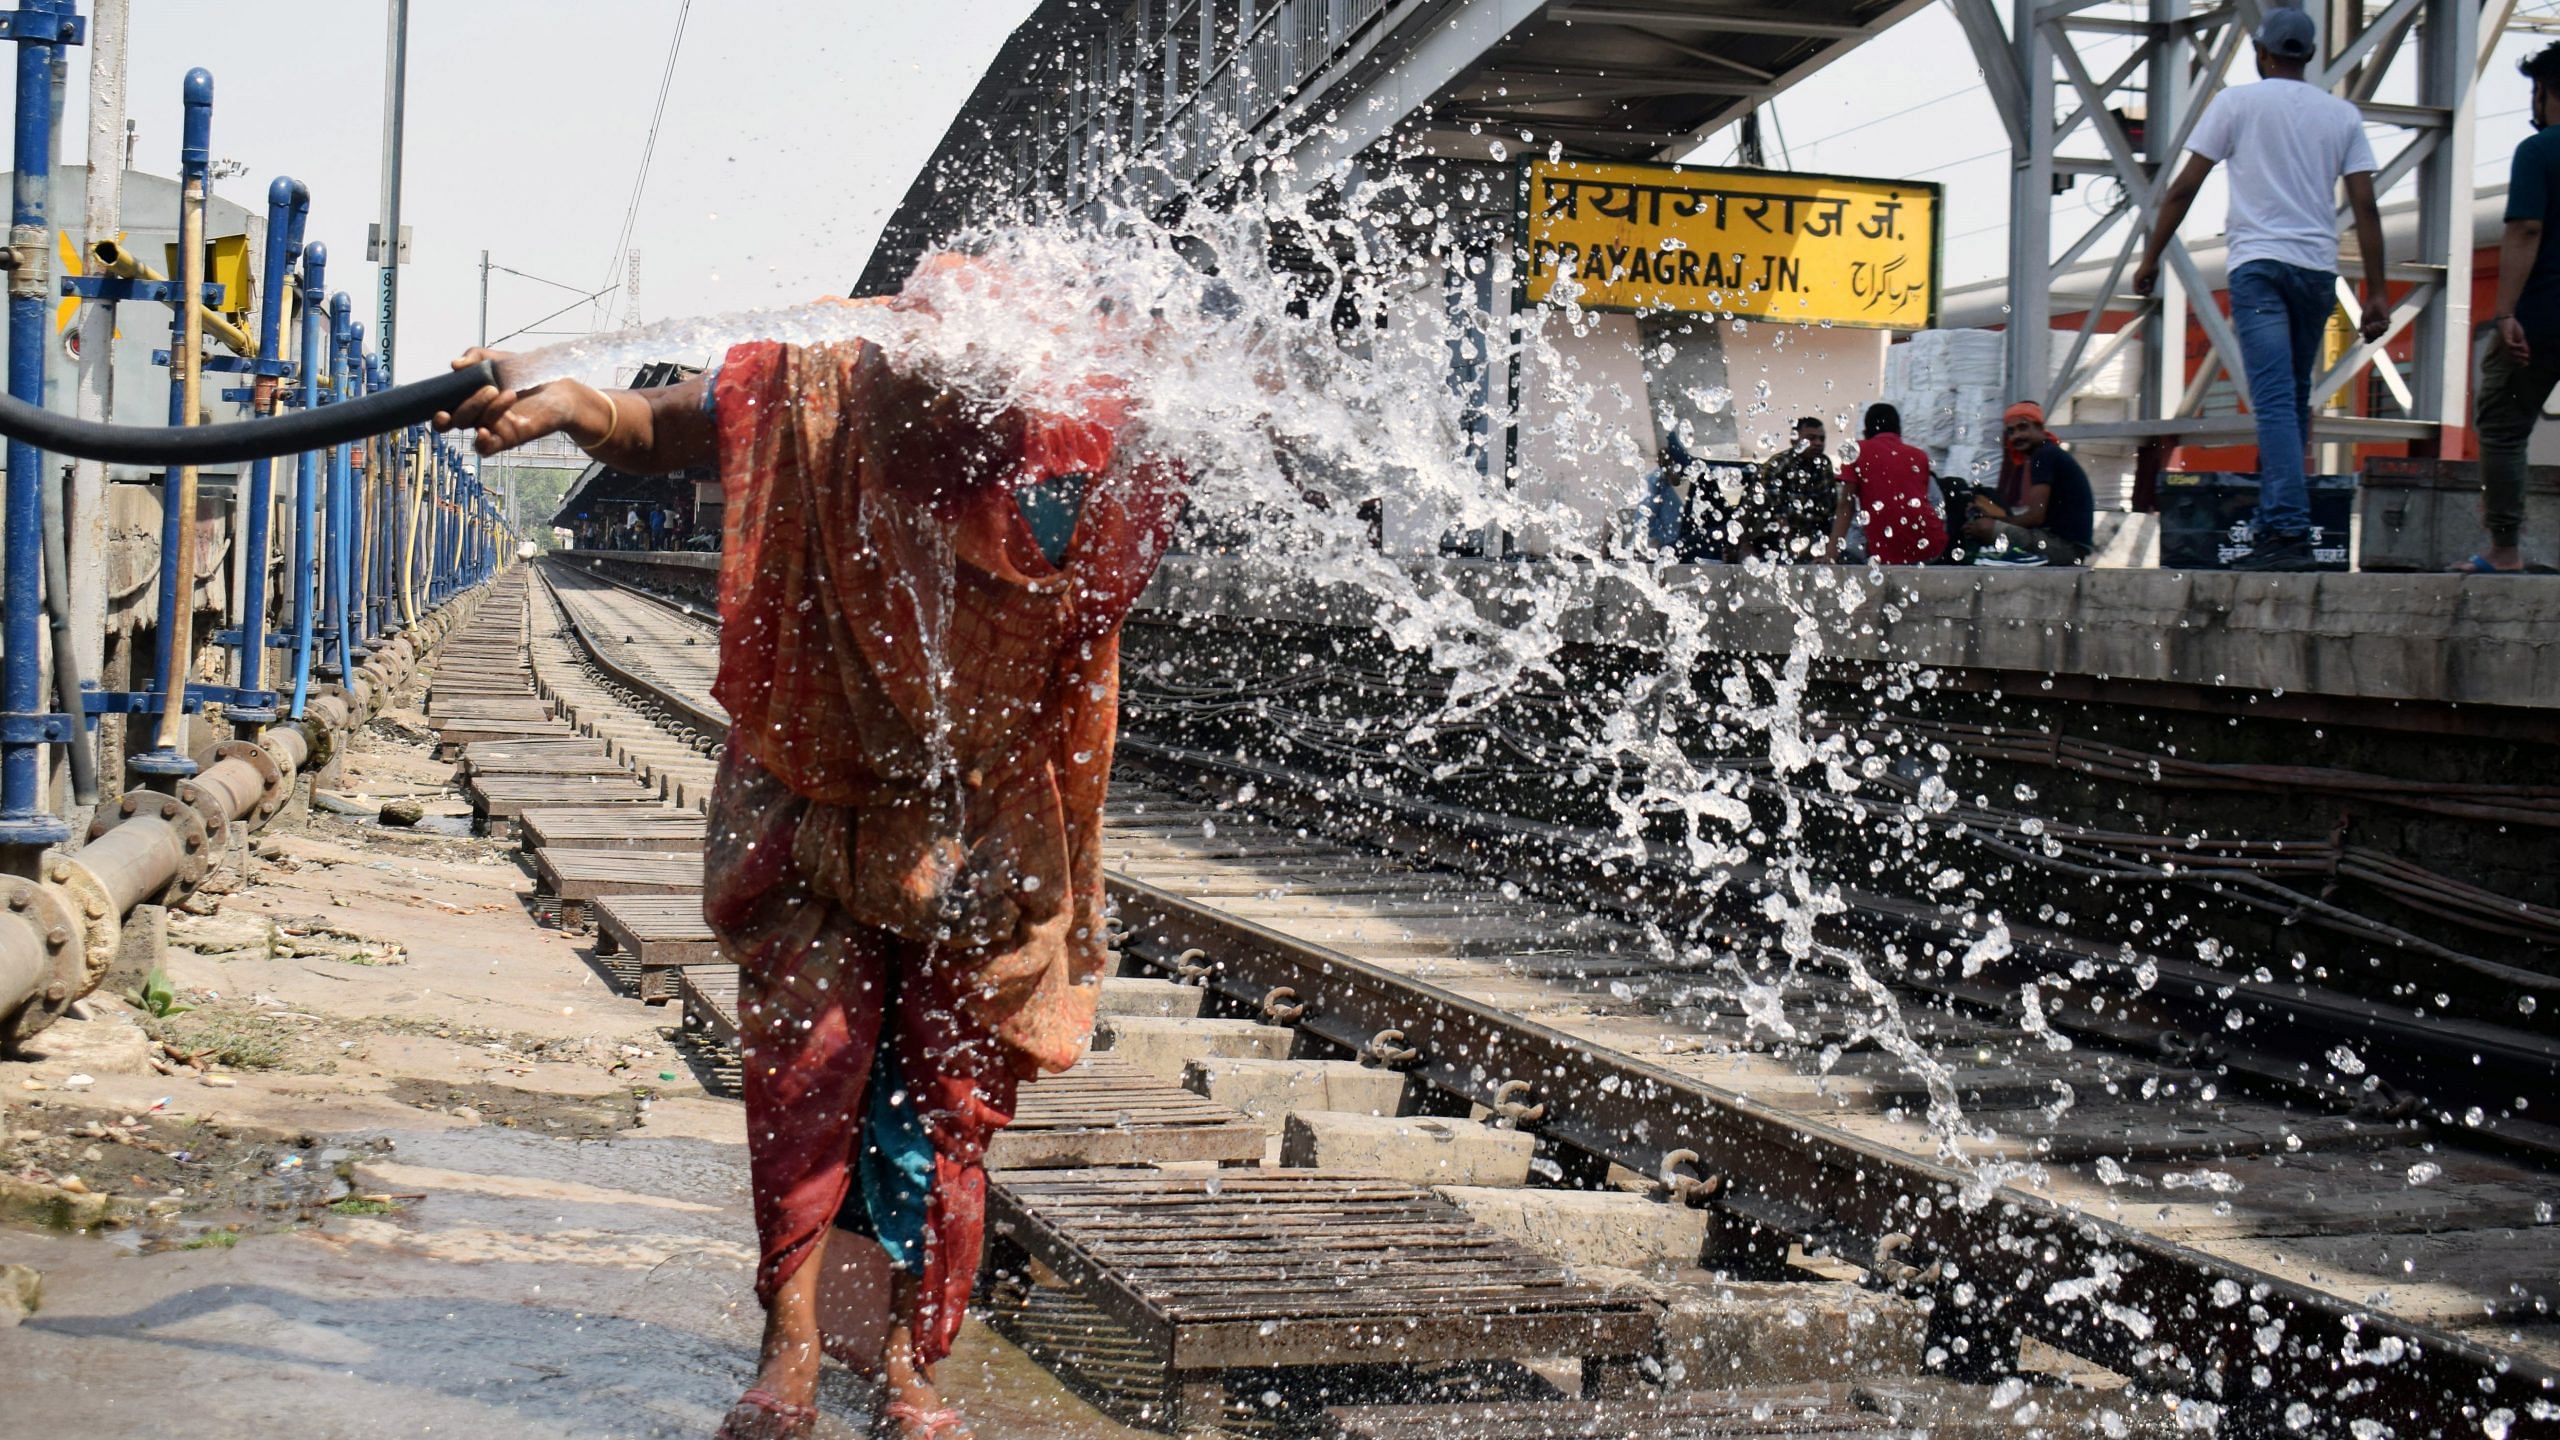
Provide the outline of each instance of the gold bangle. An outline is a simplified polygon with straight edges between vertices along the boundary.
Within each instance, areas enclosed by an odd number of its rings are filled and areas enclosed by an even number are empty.
[[[583,448],[592,451],[609,444],[619,431],[620,411],[618,400],[612,391],[600,392],[607,401],[611,421],[605,434]]]

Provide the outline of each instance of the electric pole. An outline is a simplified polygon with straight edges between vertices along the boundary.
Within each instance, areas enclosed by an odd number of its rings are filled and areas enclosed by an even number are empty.
[[[398,272],[402,258],[400,211],[408,0],[389,0],[382,188],[383,206],[375,257],[379,264],[379,298],[376,331],[386,381],[394,378]]]
[[[491,269],[490,252],[484,248],[480,257],[480,278],[478,344],[483,349],[487,348],[489,282]],[[511,535],[519,529],[516,495],[515,468],[511,463],[502,466],[501,475],[506,523]],[[475,481],[479,481],[483,472],[483,461],[474,450],[473,461]],[[487,488],[484,482],[482,487],[485,494]]]

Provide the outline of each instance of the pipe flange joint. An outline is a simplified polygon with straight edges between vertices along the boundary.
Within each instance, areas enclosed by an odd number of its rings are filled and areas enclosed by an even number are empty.
[[[44,876],[49,885],[63,896],[66,907],[77,917],[84,948],[84,976],[78,993],[94,991],[103,981],[121,945],[121,917],[114,899],[98,876],[76,855],[56,855],[48,859]]]
[[[200,777],[179,780],[176,788],[179,798],[194,809],[203,823],[206,840],[186,847],[190,856],[202,853],[218,839],[226,835],[231,818],[223,794],[218,790],[203,784]]]
[[[0,1004],[15,1004],[0,1022],[0,1039],[13,1047],[26,1041],[59,1019],[72,1003],[88,993],[88,961],[82,926],[64,894],[21,876],[0,876],[0,924],[23,924],[42,958],[40,977],[26,997],[0,996]]]
[[[158,818],[167,822],[178,836],[181,860],[173,886],[179,894],[191,892],[201,881],[209,865],[209,833],[202,815],[195,806],[176,797],[154,791],[128,791],[116,804],[99,806],[89,837],[93,843],[121,823],[138,818]]]
[[[13,225],[10,231],[9,254],[10,265],[9,294],[12,299],[51,300],[53,281],[51,261],[52,237],[43,225]]]
[[[252,828],[262,827],[291,797],[294,778],[285,771],[272,753],[258,743],[235,740],[218,745],[215,752],[217,760],[237,758],[250,765],[261,776],[262,795],[247,818]]]

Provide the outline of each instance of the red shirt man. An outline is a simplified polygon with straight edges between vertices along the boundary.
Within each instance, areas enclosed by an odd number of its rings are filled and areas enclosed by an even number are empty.
[[[1853,519],[1864,523],[1867,553],[1874,562],[1890,565],[1922,564],[1938,557],[1947,547],[1943,518],[1930,503],[1930,472],[1926,454],[1901,439],[1898,409],[1879,402],[1866,410],[1858,458],[1842,471],[1840,496],[1832,529],[1832,553],[1836,556]]]

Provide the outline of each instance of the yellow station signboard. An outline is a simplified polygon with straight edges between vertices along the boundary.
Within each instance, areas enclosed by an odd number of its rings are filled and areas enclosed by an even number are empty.
[[[1536,160],[1527,167],[1523,217],[1527,298],[1532,304],[1572,299],[1584,308],[1739,315],[1788,322],[1909,330],[1934,326],[1938,307],[1942,191],[1937,184],[1753,170]]]

